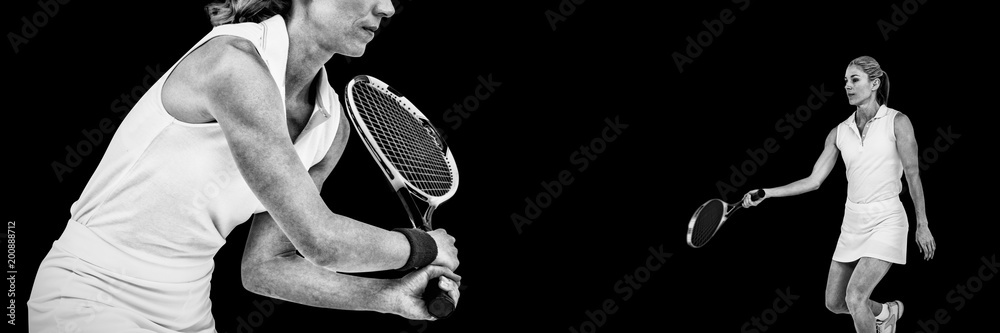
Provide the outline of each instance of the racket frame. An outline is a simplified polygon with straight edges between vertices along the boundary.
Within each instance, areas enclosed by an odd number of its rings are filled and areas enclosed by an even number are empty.
[[[365,75],[358,75],[350,81],[345,89],[344,104],[347,108],[348,117],[355,129],[360,132],[358,136],[362,139],[366,148],[380,167],[387,181],[399,198],[414,228],[419,228],[428,232],[432,230],[431,218],[436,207],[451,198],[457,190],[459,182],[459,175],[454,157],[445,140],[422,112],[418,109],[404,96],[387,84],[373,77]],[[446,193],[439,196],[427,193],[405,178],[393,164],[375,139],[360,113],[353,99],[354,87],[359,82],[369,84],[375,88],[387,93],[409,113],[420,122],[423,128],[434,138],[441,148],[452,178],[452,184]],[[435,306],[440,306],[442,300],[450,303],[451,307],[443,316],[434,315],[440,319],[449,316],[456,302],[445,292],[437,286],[438,279],[449,280],[444,275],[429,281],[425,293],[439,294],[428,301],[429,310],[433,315]],[[425,213],[421,214],[414,197],[427,203]]]
[[[720,199],[710,199],[700,206],[694,213],[689,221],[686,238],[687,244],[693,248],[701,248],[709,242],[733,213],[740,208],[742,208],[742,200],[732,204],[726,202]],[[722,206],[722,210],[721,219],[712,234],[704,244],[698,246],[694,245],[692,239],[694,228],[698,217],[702,211],[707,206],[714,201],[718,201]],[[761,189],[754,193],[750,198],[755,201],[760,199],[764,195],[764,191]]]
[[[432,216],[435,209],[454,195],[459,185],[459,175],[454,157],[446,143],[424,114],[407,99],[390,86],[374,77],[363,75],[357,75],[347,86],[344,98],[350,114],[349,118],[355,128],[362,132],[361,138],[367,149],[378,162],[380,168],[406,209],[414,228],[420,227],[426,231],[432,230]],[[438,196],[432,195],[420,189],[402,175],[392,164],[390,160],[375,140],[373,135],[361,116],[354,101],[351,97],[356,82],[364,82],[391,94],[400,105],[423,125],[424,129],[433,135],[444,151],[446,162],[450,169],[452,178],[452,186],[445,194]],[[414,197],[427,203],[427,209],[423,214],[419,214],[419,209],[413,199]],[[420,217],[422,227],[418,225],[414,217]]]

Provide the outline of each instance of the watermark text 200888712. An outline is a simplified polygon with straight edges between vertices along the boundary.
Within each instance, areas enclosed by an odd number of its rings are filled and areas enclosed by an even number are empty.
[[[15,299],[16,295],[16,276],[17,272],[16,267],[16,250],[15,227],[15,221],[8,221],[7,228],[8,257],[7,262],[8,269],[7,274],[7,280],[9,283],[9,288],[7,294],[9,301],[7,308],[8,325],[16,325],[16,303]]]

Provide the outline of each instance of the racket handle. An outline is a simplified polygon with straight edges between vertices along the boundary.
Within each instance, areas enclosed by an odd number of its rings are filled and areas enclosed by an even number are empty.
[[[751,199],[754,201],[760,200],[761,198],[765,196],[765,191],[762,189],[758,189],[756,192],[751,195]]]
[[[423,297],[428,310],[431,315],[439,319],[444,319],[451,315],[455,308],[455,301],[446,291],[440,288],[439,283],[442,276],[429,281],[425,290]]]

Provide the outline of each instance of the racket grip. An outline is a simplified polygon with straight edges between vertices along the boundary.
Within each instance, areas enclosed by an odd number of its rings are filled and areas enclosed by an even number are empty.
[[[425,290],[423,297],[429,313],[433,316],[439,319],[444,319],[451,315],[455,308],[455,301],[446,291],[440,288],[439,283],[441,278],[439,277],[429,281]]]
[[[760,200],[761,198],[765,196],[765,191],[762,189],[758,189],[756,192],[751,195],[751,199],[754,201]]]

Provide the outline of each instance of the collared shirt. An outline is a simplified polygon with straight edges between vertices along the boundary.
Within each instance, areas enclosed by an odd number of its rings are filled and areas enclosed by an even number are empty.
[[[237,167],[222,129],[217,122],[198,124],[182,122],[166,112],[161,100],[161,93],[164,82],[175,68],[176,63],[145,93],[120,125],[99,165],[79,198],[71,207],[71,219],[85,226],[101,238],[121,250],[176,273],[172,276],[158,276],[158,281],[191,281],[211,273],[214,263],[212,259],[232,230],[255,214],[266,210],[250,189]],[[230,35],[245,38],[254,44],[277,85],[284,107],[285,95],[285,73],[289,44],[285,21],[278,15],[260,23],[227,24],[215,27],[184,56],[217,35]],[[308,169],[322,160],[332,145],[339,127],[341,109],[338,96],[329,84],[325,67],[320,72],[320,80],[314,109],[304,129],[293,144],[304,168]]]
[[[850,117],[838,125],[836,143],[846,167],[846,175],[848,182],[848,200],[854,203],[865,203],[876,202],[898,196],[902,188],[901,180],[903,169],[896,145],[896,139],[894,131],[894,118],[900,112],[882,105],[871,119],[866,123],[863,131],[859,131],[856,121],[856,112],[852,113]]]

